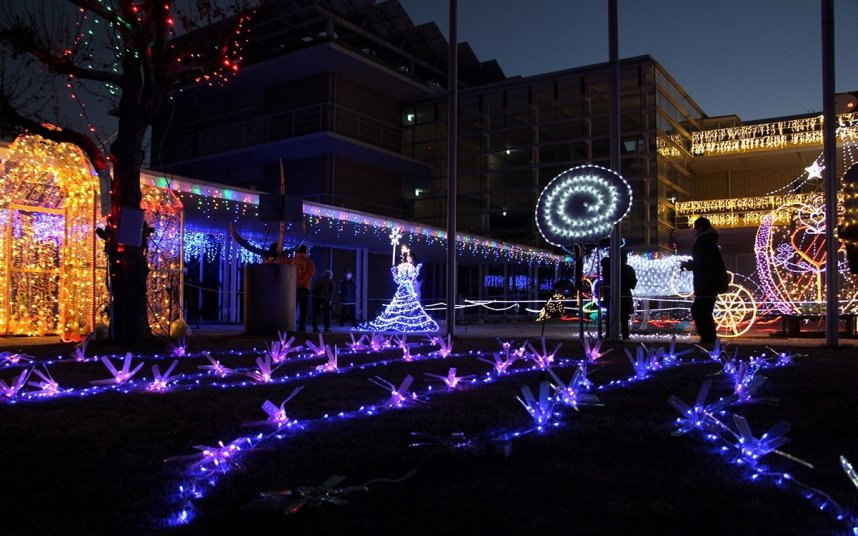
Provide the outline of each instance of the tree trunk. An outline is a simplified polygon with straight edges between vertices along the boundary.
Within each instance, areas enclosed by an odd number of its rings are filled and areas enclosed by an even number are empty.
[[[110,338],[122,344],[139,342],[152,337],[148,319],[147,281],[149,270],[145,252],[147,234],[145,220],[142,233],[139,237],[132,231],[130,243],[120,244],[119,237],[130,230],[120,228],[124,223],[121,216],[124,211],[129,214],[139,210],[142,198],[140,183],[140,170],[143,158],[142,150],[143,140],[148,124],[140,112],[142,107],[123,96],[120,102],[120,116],[117,138],[111,146],[111,156],[114,160],[111,200],[112,204],[110,218],[111,231],[108,236],[109,283],[112,297]]]

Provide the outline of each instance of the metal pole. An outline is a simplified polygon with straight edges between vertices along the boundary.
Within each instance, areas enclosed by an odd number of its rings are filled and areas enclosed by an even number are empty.
[[[455,309],[457,285],[456,232],[457,204],[457,87],[458,83],[457,68],[457,0],[449,0],[449,22],[448,89],[448,145],[447,149],[448,167],[447,218],[447,266],[446,289],[446,335],[455,336]]]
[[[620,133],[619,104],[619,72],[618,49],[618,13],[617,0],[609,0],[609,57],[610,79],[610,168],[620,174]],[[608,341],[616,341],[620,339],[620,331],[621,313],[620,308],[621,298],[620,294],[621,286],[620,252],[621,226],[619,222],[613,227],[610,237],[610,297]]]
[[[821,0],[822,64],[823,120],[823,139],[825,167],[823,171],[825,198],[826,244],[826,346],[838,346],[839,316],[838,284],[839,268],[838,256],[839,242],[835,235],[837,220],[837,202],[838,182],[836,140],[835,133],[836,121],[834,105],[835,91],[834,0]]]

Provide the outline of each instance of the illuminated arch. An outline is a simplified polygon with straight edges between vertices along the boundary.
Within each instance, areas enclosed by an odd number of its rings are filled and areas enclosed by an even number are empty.
[[[91,173],[86,157],[78,147],[67,143],[58,144],[35,135],[25,135],[12,142],[0,176],[0,220],[2,227],[0,243],[0,331],[6,334],[39,335],[58,332],[64,340],[77,340],[92,328],[95,316],[96,267],[101,263],[92,228],[97,200],[98,178]]]
[[[31,335],[59,334],[63,341],[76,341],[90,333],[107,309],[106,259],[102,241],[95,236],[95,226],[102,222],[99,193],[99,180],[82,151],[76,145],[53,142],[37,135],[23,135],[13,142],[0,166],[0,334]],[[147,282],[150,326],[168,331],[170,319],[180,308],[182,241],[182,205],[169,190],[143,184],[141,208],[146,212],[146,222],[155,229],[146,252],[151,274]]]

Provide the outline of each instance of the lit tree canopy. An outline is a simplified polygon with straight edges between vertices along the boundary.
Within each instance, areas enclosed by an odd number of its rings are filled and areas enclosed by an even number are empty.
[[[29,0],[25,2],[0,0],[0,44],[4,56],[11,60],[5,68],[0,96],[0,128],[6,136],[28,131],[58,142],[71,142],[83,148],[97,172],[105,175],[111,162],[110,213],[104,233],[110,266],[113,338],[127,343],[148,337],[146,286],[145,237],[140,246],[118,243],[116,233],[122,212],[139,210],[142,195],[139,182],[145,136],[165,100],[181,85],[194,82],[212,84],[223,83],[240,68],[243,46],[246,42],[251,11],[265,0]],[[93,124],[85,102],[98,105],[117,117],[116,135],[106,138]],[[79,119],[75,125],[64,117],[68,99],[78,103]],[[111,139],[105,156],[106,139]]]

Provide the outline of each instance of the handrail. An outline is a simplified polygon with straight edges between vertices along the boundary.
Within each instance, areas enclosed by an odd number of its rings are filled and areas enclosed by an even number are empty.
[[[398,153],[402,151],[402,130],[399,126],[384,122],[355,110],[328,102],[271,114],[254,117],[188,133],[169,136],[164,140],[161,158],[163,162],[176,162],[309,134],[328,131]]]

